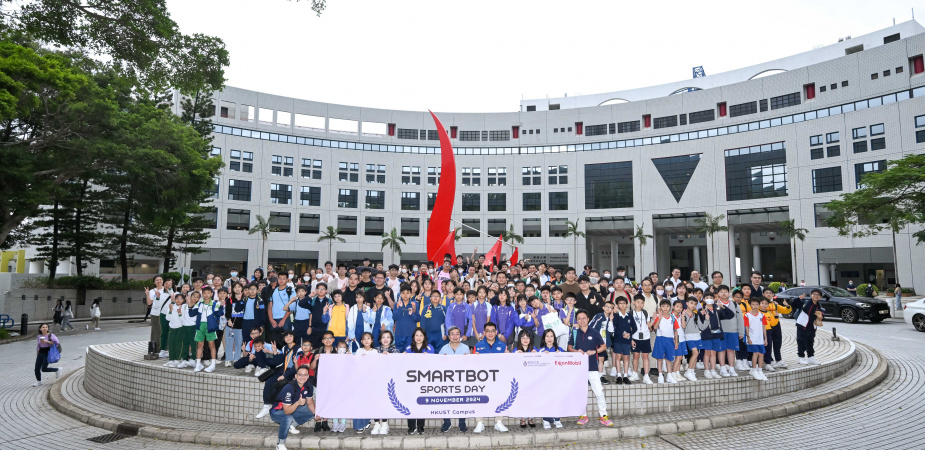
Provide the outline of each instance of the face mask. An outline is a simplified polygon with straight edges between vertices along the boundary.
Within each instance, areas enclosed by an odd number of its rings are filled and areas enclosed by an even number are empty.
[[[402,274],[407,273],[407,269],[406,268],[402,268],[401,271]]]
[[[304,281],[308,281],[310,280],[310,276],[304,276],[303,279]]]
[[[411,269],[415,272],[416,272],[420,269],[416,266],[415,266]]]
[[[346,352],[346,348],[338,348],[337,351],[338,354],[345,354]]]
[[[603,275],[604,277],[605,278],[609,280],[611,278],[611,274],[607,273],[606,273]]]
[[[289,280],[294,278],[294,273],[290,272],[288,275]]]
[[[319,279],[321,279],[323,275],[319,273],[317,275],[316,273],[316,278]]]
[[[705,302],[705,304],[709,305],[713,305],[714,304],[714,300],[710,299],[706,299]]]
[[[624,272],[618,272],[618,276],[622,278],[624,277]]]
[[[230,275],[232,277],[237,277],[238,273],[236,272],[231,272]]]
[[[665,290],[658,290],[656,291],[659,296],[664,295]]]
[[[616,290],[612,287],[610,287],[609,290],[609,292],[613,292]]]
[[[591,285],[592,284],[597,284],[599,282],[599,278],[595,277],[589,277]]]
[[[513,283],[508,283],[507,286],[510,287],[515,287],[515,284]]]

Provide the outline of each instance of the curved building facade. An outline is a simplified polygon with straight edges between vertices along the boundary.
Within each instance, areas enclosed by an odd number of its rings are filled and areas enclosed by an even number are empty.
[[[796,56],[742,70],[640,90],[570,98],[568,104],[524,102],[519,113],[437,113],[456,148],[459,185],[453,217],[465,226],[458,253],[485,252],[494,240],[467,227],[495,235],[511,227],[525,238],[519,253],[535,262],[548,261],[558,266],[590,264],[607,270],[623,264],[634,277],[656,270],[663,275],[676,265],[684,272],[714,270],[747,272],[754,267],[776,280],[790,280],[791,241],[777,234],[779,221],[791,219],[810,231],[793,256],[799,278],[809,284],[874,279],[883,287],[899,280],[925,292],[925,278],[911,269],[925,264],[925,257],[907,229],[896,235],[898,265],[893,264],[892,237],[888,234],[861,239],[840,236],[824,224],[826,202],[857,188],[864,174],[885,169],[887,161],[925,150],[925,74],[922,67],[925,37],[919,23],[909,22]],[[214,151],[227,165],[218,181],[211,215],[215,230],[204,254],[191,256],[194,269],[226,273],[228,266],[255,268],[262,263],[260,238],[247,232],[261,214],[277,228],[266,243],[269,263],[301,271],[329,260],[393,259],[381,250],[382,233],[395,228],[407,239],[401,260],[408,263],[424,260],[426,225],[439,177],[439,145],[434,124],[427,111],[397,111],[319,103],[230,87],[215,94]],[[697,218],[725,213],[729,231],[707,236],[697,233]],[[317,241],[328,226],[338,227],[347,242],[332,245]],[[577,222],[587,238],[564,237],[568,221]],[[638,228],[655,237],[641,248],[630,237]],[[596,106],[614,98],[627,98],[629,102]],[[768,70],[787,70],[770,76],[750,77]]]

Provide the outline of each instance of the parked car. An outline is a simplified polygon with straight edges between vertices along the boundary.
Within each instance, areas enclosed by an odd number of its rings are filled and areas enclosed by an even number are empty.
[[[917,330],[921,332],[925,332],[925,299],[921,299],[905,304],[903,308],[903,313],[905,322],[913,326]]]
[[[789,289],[776,295],[778,301],[785,300],[789,301],[804,294],[806,301],[810,299],[811,290],[818,288],[823,291],[823,297],[820,301],[823,311],[823,318],[841,318],[844,322],[855,323],[861,320],[868,320],[874,323],[880,322],[887,318],[891,317],[889,305],[886,301],[874,298],[858,296],[842,288],[829,286],[803,286]]]

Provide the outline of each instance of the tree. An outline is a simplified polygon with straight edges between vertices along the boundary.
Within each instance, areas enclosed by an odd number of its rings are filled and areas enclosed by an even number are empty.
[[[401,244],[406,244],[406,240],[398,233],[397,229],[393,227],[390,233],[383,233],[383,238],[380,250],[383,250],[387,245],[390,249],[391,255],[392,256],[391,261],[394,262],[394,256],[396,252],[399,256],[402,254],[401,249]]]
[[[782,221],[778,224],[780,228],[779,233],[782,236],[789,238],[792,242],[793,275],[794,275],[793,281],[795,284],[798,279],[798,271],[797,258],[796,241],[800,239],[801,243],[805,238],[809,230],[802,228],[798,228],[795,223],[795,219],[789,219],[791,220]]]
[[[515,247],[515,244],[519,243],[521,244],[525,243],[523,237],[515,232],[514,225],[510,223],[510,227],[508,231],[502,231],[500,236],[502,240],[507,243],[512,247]]]
[[[261,242],[262,242],[259,260],[261,261],[261,264],[267,260],[265,253],[265,248],[269,235],[272,230],[269,221],[259,214],[257,214],[256,217],[257,223],[252,228],[248,230],[248,234],[252,234],[259,233],[261,237]]]
[[[49,279],[53,281],[56,277],[59,258],[59,247],[62,222],[66,220],[67,213],[61,206],[60,193],[52,198],[53,203],[51,207],[43,209],[38,215],[33,218],[32,224],[36,227],[47,231],[42,235],[30,235],[25,242],[30,245],[35,246],[35,258],[45,260],[49,273]]]
[[[457,228],[454,233],[454,242],[456,242],[460,241],[463,236],[463,232],[462,228]]]
[[[644,266],[644,258],[643,247],[647,245],[647,239],[652,239],[655,237],[653,235],[645,234],[644,228],[644,224],[636,226],[636,232],[629,237],[637,242],[639,246],[640,264],[640,268],[637,272],[637,278],[638,280],[642,273],[642,266]]]
[[[585,238],[586,234],[578,229],[579,225],[578,221],[572,222],[567,220],[567,231],[563,235],[564,238],[572,237],[573,241],[575,261],[575,265],[578,265],[577,241],[578,237]],[[520,242],[523,242],[522,237]]]
[[[334,241],[343,243],[347,241],[339,236],[340,229],[332,226],[328,226],[326,230],[320,235],[317,241],[320,242],[327,241],[329,245],[329,257],[334,261],[332,250],[332,245]]]
[[[716,217],[709,213],[705,213],[704,217],[695,219],[695,221],[699,224],[697,231],[705,234],[709,237],[711,246],[711,255],[713,255],[712,265],[716,265],[716,251],[714,235],[719,232],[724,232],[729,231],[728,226],[722,224],[722,222],[725,218],[725,214],[721,214]]]

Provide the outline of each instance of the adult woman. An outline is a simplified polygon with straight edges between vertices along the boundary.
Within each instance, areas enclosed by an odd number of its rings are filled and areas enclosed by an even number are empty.
[[[423,353],[434,354],[434,348],[428,344],[427,335],[425,331],[421,327],[417,327],[412,334],[412,340],[405,350],[405,353]]]
[[[252,282],[257,283],[262,280],[264,279],[265,275],[263,269],[258,267],[254,270],[252,278]]]
[[[151,312],[152,316],[158,318],[151,321],[151,331],[149,340],[155,342],[160,350],[159,357],[165,357],[169,355],[167,350],[170,330],[166,315],[167,311],[164,309],[171,300],[171,296],[165,287],[165,283],[163,277],[159,276],[155,276],[153,280],[155,285],[153,289],[146,289],[147,304],[151,307]]]
[[[48,356],[51,345],[59,345],[58,338],[50,332],[48,323],[44,323],[39,326],[39,330],[37,338],[37,355],[34,369],[36,381],[32,386],[35,387],[42,384],[41,372],[56,372],[56,377],[60,377],[63,369],[57,368],[48,368]]]
[[[895,310],[897,313],[902,310],[903,306],[902,305],[902,290],[901,285],[897,283],[894,290],[895,302]],[[895,318],[895,313],[894,316]]]
[[[100,299],[98,298],[93,301],[90,308],[91,312],[91,324],[87,326],[88,331],[91,325],[95,331],[100,330],[99,323],[101,315],[100,306]]]
[[[243,343],[243,320],[245,308],[245,297],[243,285],[236,283],[232,287],[232,291],[226,300],[224,307],[227,323],[226,322],[225,341],[224,345],[225,351],[225,367],[231,367],[233,362],[238,360],[241,356],[241,350]]]
[[[58,299],[54,308],[53,324],[54,324],[56,330],[60,329],[60,326],[62,322],[62,316],[64,308],[63,301],[60,299]]]
[[[61,321],[61,331],[68,331],[68,327],[72,331],[75,327],[70,323],[70,319],[74,317],[71,301],[67,300],[65,303],[64,311],[62,312]]]

